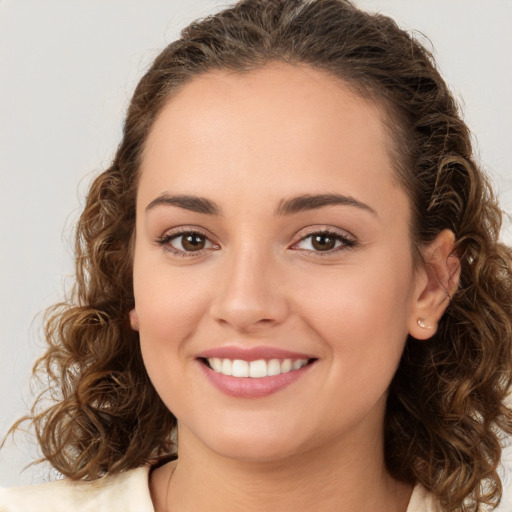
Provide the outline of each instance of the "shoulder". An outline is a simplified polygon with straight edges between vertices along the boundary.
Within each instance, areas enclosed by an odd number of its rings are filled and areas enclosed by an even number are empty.
[[[500,477],[502,482],[503,490],[502,499],[499,506],[495,510],[495,512],[508,512],[512,510],[512,438],[507,438],[505,446],[502,453],[501,464],[499,470]]]
[[[441,512],[435,501],[431,495],[420,485],[416,485],[412,495],[406,512]]]
[[[109,512],[113,510],[123,510],[123,512],[153,512],[152,502],[149,492],[148,480],[149,466],[139,468],[93,481],[74,481],[67,479],[31,486],[0,489],[0,512],[62,512],[72,510],[76,512]]]
[[[493,512],[508,512],[512,511],[512,438],[508,438],[504,446],[499,471],[503,489],[501,502]],[[432,496],[421,486],[417,485],[414,490],[408,507],[406,512],[442,512]]]

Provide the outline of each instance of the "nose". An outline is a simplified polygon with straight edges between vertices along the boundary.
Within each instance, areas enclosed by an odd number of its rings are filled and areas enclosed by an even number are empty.
[[[223,270],[219,276],[220,286],[211,304],[210,315],[220,324],[231,327],[238,332],[256,332],[282,323],[289,314],[288,302],[285,295],[278,266],[271,254],[266,254],[248,247],[235,253],[223,263]]]

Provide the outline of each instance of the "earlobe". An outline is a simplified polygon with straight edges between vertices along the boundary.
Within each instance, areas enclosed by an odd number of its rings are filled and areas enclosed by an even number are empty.
[[[440,232],[437,236],[422,253],[423,259],[423,267],[419,274],[414,306],[409,321],[409,334],[418,340],[425,340],[433,336],[437,330],[438,323],[449,304],[451,299],[457,288],[460,272],[460,260],[454,251],[455,237],[452,231],[446,229]]]
[[[133,330],[138,332],[139,330],[139,321],[137,313],[134,307],[129,313],[130,325]]]

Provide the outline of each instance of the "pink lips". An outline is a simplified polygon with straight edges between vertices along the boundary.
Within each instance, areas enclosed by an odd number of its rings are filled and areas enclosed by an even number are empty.
[[[311,355],[270,347],[220,347],[205,351],[198,355],[198,363],[206,378],[220,391],[230,396],[241,398],[258,398],[267,396],[277,392],[287,387],[301,378],[311,369],[313,365],[309,364],[299,369],[273,376],[258,378],[229,376],[216,372],[203,363],[201,359],[215,358],[236,360],[241,359],[247,361],[278,359],[311,359]]]
[[[260,359],[270,360],[271,359],[309,359],[313,356],[272,347],[234,347],[225,346],[204,351],[196,356],[199,358],[217,358],[240,359],[248,361],[252,361]]]

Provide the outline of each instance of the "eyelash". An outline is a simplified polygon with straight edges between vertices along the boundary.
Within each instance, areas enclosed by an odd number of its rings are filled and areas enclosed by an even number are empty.
[[[174,248],[171,244],[172,241],[181,237],[185,237],[187,235],[197,236],[203,238],[208,241],[214,246],[215,246],[204,233],[198,230],[190,229],[181,229],[181,230],[166,234],[158,238],[156,241],[163,249],[177,256],[186,257],[193,257],[201,255],[203,253],[204,249],[196,251],[186,251]]]
[[[300,240],[293,244],[292,248],[304,241],[315,236],[324,236],[332,239],[336,242],[342,242],[337,247],[324,251],[317,251],[306,249],[302,249],[298,248],[293,250],[309,252],[313,257],[323,258],[338,252],[353,248],[357,246],[357,241],[346,234],[342,234],[336,231],[327,229],[320,229],[311,231],[300,238]]]
[[[325,229],[320,229],[308,233],[301,237],[290,249],[307,252],[316,257],[324,257],[343,250],[351,249],[357,246],[357,241],[349,236],[340,233],[333,230]],[[199,230],[189,229],[183,229],[172,233],[165,234],[156,240],[157,244],[167,251],[177,256],[186,257],[195,257],[201,255],[204,251],[209,249],[201,249],[197,251],[186,251],[174,248],[169,242],[187,235],[197,236],[204,239],[212,244],[213,248],[219,247],[209,240],[208,236]],[[302,242],[314,236],[323,236],[331,238],[336,242],[342,242],[337,247],[324,251],[318,251],[306,249],[293,248]]]

